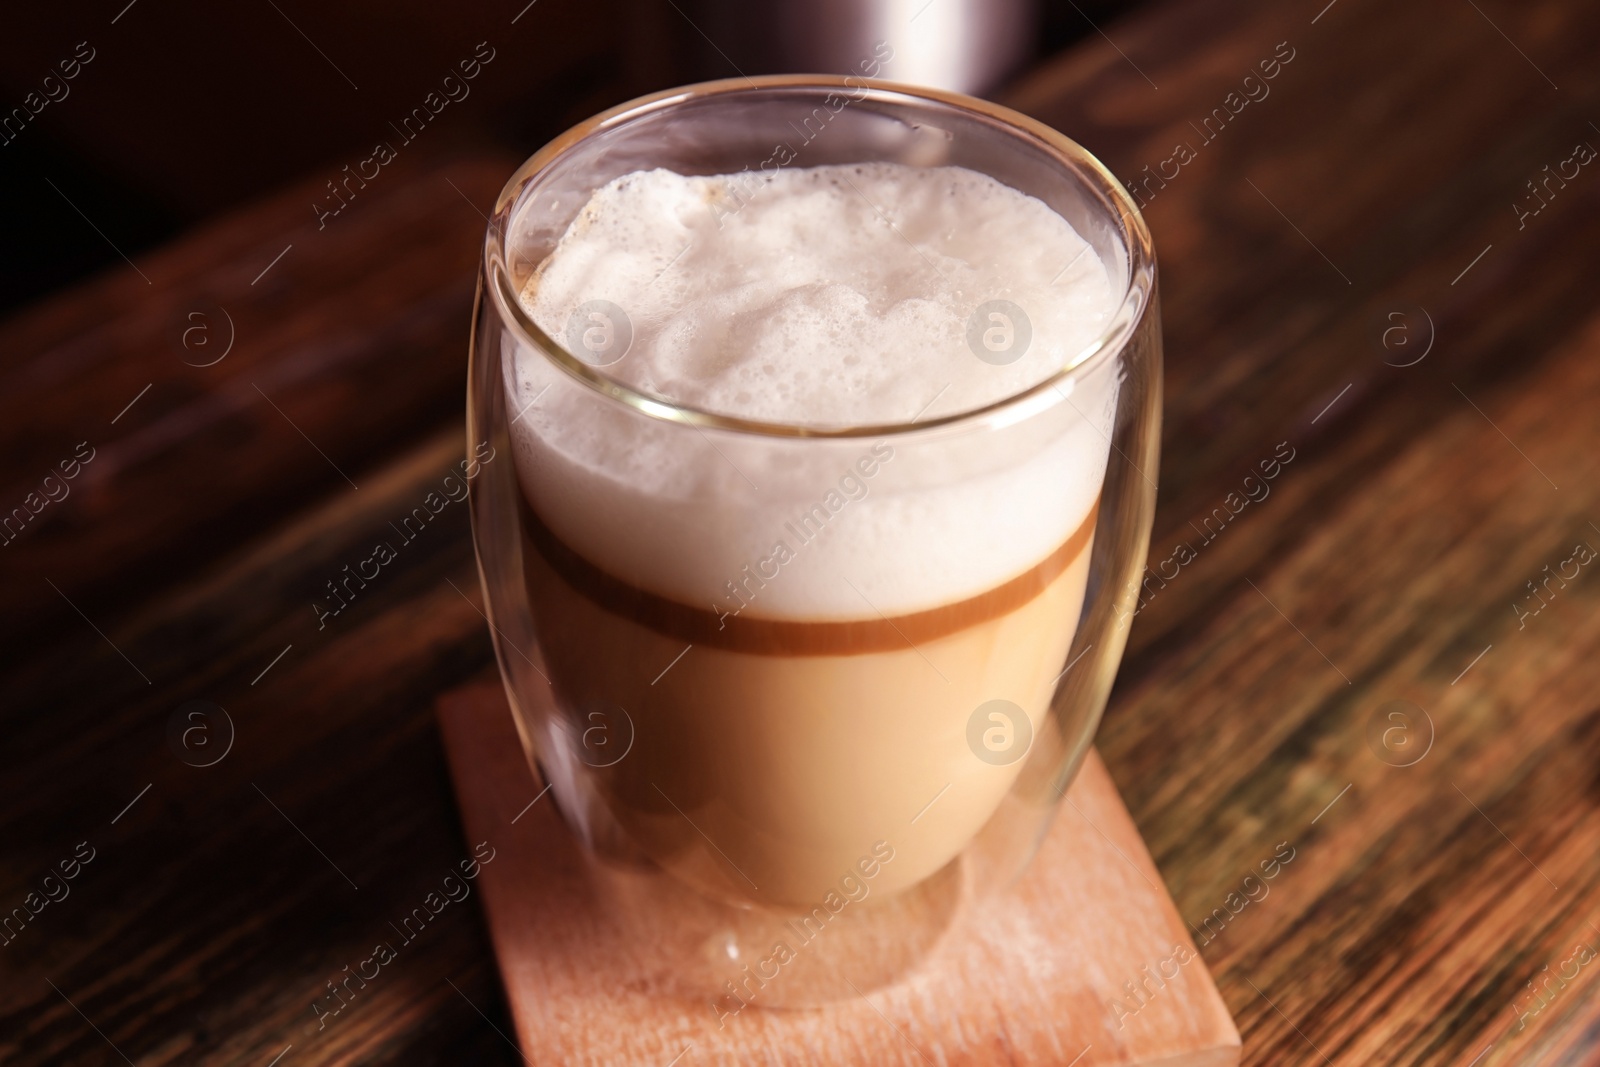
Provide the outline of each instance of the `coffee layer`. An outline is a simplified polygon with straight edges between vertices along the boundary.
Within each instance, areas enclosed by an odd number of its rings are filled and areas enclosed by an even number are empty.
[[[845,621],[766,618],[752,614],[707,611],[658,595],[609,574],[560,541],[524,502],[524,523],[532,545],[569,586],[605,610],[687,643],[736,651],[788,656],[847,655],[900,649],[943,637],[1017,609],[1044,591],[1083,554],[1092,539],[1098,506],[1092,508],[1071,536],[1039,563],[999,586],[959,602],[908,614]]]
[[[714,896],[805,910],[821,901],[878,841],[895,853],[873,884],[874,893],[891,894],[916,884],[951,861],[995,812],[1031,753],[1059,751],[1061,740],[1049,705],[1080,618],[1093,537],[1036,594],[991,616],[909,645],[894,629],[903,619],[878,620],[884,639],[871,650],[810,654],[763,653],[686,641],[602,605],[570,584],[532,543],[524,543],[529,598],[556,715],[537,726],[540,758],[568,815],[595,840],[632,842],[665,868]],[[1005,729],[990,713],[998,701],[1014,713]]]

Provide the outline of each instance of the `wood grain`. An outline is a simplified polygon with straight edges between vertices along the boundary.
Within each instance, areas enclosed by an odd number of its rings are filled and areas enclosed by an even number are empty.
[[[464,451],[462,403],[473,266],[484,222],[462,195],[487,206],[515,161],[490,159],[407,171],[322,234],[303,224],[311,182],[139,264],[156,286],[125,269],[39,308],[5,328],[4,350],[32,355],[6,371],[8,475],[22,483],[87,436],[99,450],[67,498],[0,552],[6,572],[5,821],[1,899],[11,909],[85,839],[98,856],[0,952],[0,1058],[8,1062],[103,1063],[117,1055],[73,1005],[134,1062],[267,1062],[292,1043],[284,1062],[456,1062],[494,1058],[500,1039],[448,983],[493,1008],[493,962],[471,905],[441,919],[359,1007],[319,1032],[310,1004],[456,859],[461,837],[430,712],[433,694],[490,666],[465,509],[451,504],[353,607],[319,631],[312,603],[445,476]],[[184,765],[167,739],[170,715],[191,698],[222,704],[237,734],[229,755],[211,768]],[[239,333],[233,352],[211,368],[180,343],[187,312],[210,301],[230,310]],[[262,385],[315,446],[267,404],[250,383]],[[152,379],[155,386],[113,426],[109,420]],[[291,241],[296,247],[252,288],[251,280]],[[316,451],[321,448],[359,484],[355,490]]]
[[[1238,1035],[1098,756],[1092,750],[1067,796],[1068,804],[1021,882],[1000,896],[966,900],[930,959],[899,983],[813,1009],[764,1010],[762,998],[780,993],[763,987],[748,1007],[672,989],[664,978],[683,967],[655,920],[648,938],[606,906],[567,829],[528,767],[501,686],[467,686],[443,696],[437,709],[469,840],[486,844],[491,861],[477,875],[519,1038],[531,1061],[578,1065],[667,1062],[689,1049],[696,1062],[718,1064],[1030,1065],[1061,1064],[1079,1057],[1099,1064],[1229,1067],[1239,1064]],[[871,963],[821,939],[841,936],[821,928],[816,949],[790,934],[798,952],[833,952],[850,971]],[[1115,995],[1121,981],[1144,985],[1141,996]],[[780,965],[771,983],[786,980]]]
[[[1287,837],[1306,857],[1270,898],[1203,949],[1244,1034],[1247,1063],[1459,1063],[1592,1062],[1600,1004],[1586,972],[1523,1023],[1541,967],[1558,968],[1579,942],[1600,948],[1596,800],[1595,580],[1582,576],[1522,629],[1512,606],[1581,539],[1600,547],[1595,455],[1600,318],[1584,284],[1600,267],[1600,181],[1576,180],[1520,231],[1515,211],[1529,180],[1584,141],[1594,145],[1596,13],[1573,5],[1377,4],[1342,0],[1311,24],[1324,5],[1168,4],[1120,25],[1114,41],[1162,87],[1151,92],[1110,47],[1043,72],[1017,93],[1020,105],[1083,140],[1125,178],[1166,157],[1276,44],[1288,40],[1297,56],[1145,209],[1161,253],[1169,372],[1163,472],[1152,559],[1188,541],[1201,555],[1141,611],[1099,744],[1184,914],[1194,922],[1236,886],[1254,854]],[[1270,493],[1209,541],[1197,528],[1279,440],[1297,450]],[[1390,700],[1411,700],[1431,717],[1433,745],[1416,765],[1366,738]],[[1413,349],[1383,346],[1384,329],[1406,322]],[[1407,367],[1427,333],[1425,307],[1437,338],[1427,358]]]
[[[1188,539],[1199,555],[1140,612],[1098,746],[1185,919],[1198,926],[1282,840],[1299,851],[1273,888],[1200,949],[1242,1031],[1246,1064],[1593,1063],[1600,1005],[1588,966],[1531,1013],[1529,983],[1600,940],[1600,622],[1600,582],[1585,569],[1523,625],[1512,607],[1583,538],[1600,547],[1596,442],[1600,355],[1600,173],[1588,166],[1519,230],[1525,184],[1583,140],[1600,147],[1600,9],[1564,2],[1175,0],[1111,24],[1019,86],[1011,100],[1080,140],[1125,178],[1156,164],[1284,41],[1295,59],[1148,203],[1161,265],[1167,345],[1167,420],[1153,563]],[[464,513],[449,510],[348,613],[319,632],[311,605],[326,582],[437,482],[460,450],[466,336],[480,215],[515,160],[477,159],[397,170],[321,233],[308,220],[320,177],[146,257],[65,293],[0,326],[0,508],[10,509],[82,440],[98,451],[71,491],[0,552],[0,716],[0,908],[15,908],[83,840],[97,857],[0,952],[0,1058],[23,1065],[121,1062],[164,1063],[304,1063],[519,1062],[475,902],[453,907],[323,1031],[309,1005],[467,852],[429,709],[434,695],[489,666]],[[224,705],[238,733],[228,757],[208,769],[184,765],[166,741],[168,718],[191,698]],[[1411,767],[1366,735],[1391,700],[1410,700],[1432,718],[1433,746]],[[1196,529],[1282,441],[1295,451],[1263,499],[1207,541]],[[238,343],[215,367],[185,366],[182,332],[215,304],[234,317]],[[1421,308],[1435,337],[1426,359],[1381,343],[1395,311],[1420,343]]]

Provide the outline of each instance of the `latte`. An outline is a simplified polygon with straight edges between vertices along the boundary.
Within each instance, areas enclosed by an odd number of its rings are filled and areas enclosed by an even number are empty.
[[[515,463],[524,501],[524,569],[541,656],[564,727],[537,741],[542,761],[654,861],[718,897],[801,908],[819,899],[878,841],[894,849],[872,891],[893,894],[947,865],[993,814],[1020,771],[1029,743],[1050,731],[1049,706],[1082,610],[1118,383],[1113,365],[1042,388],[1026,413],[976,426],[939,420],[1023,394],[1077,359],[1103,332],[1116,303],[1106,266],[1068,222],[1042,202],[968,169],[865,163],[737,176],[683,176],[663,170],[630,173],[597,190],[523,289],[523,306],[543,331],[609,378],[669,405],[786,430],[684,425],[625,408],[597,391],[562,390],[543,400],[549,367],[528,353],[504,365]],[[612,761],[582,758],[586,722],[626,723],[626,749]],[[783,434],[815,436],[800,457]]]

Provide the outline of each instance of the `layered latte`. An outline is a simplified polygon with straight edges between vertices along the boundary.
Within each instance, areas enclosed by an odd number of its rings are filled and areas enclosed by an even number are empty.
[[[542,660],[559,717],[537,746],[564,803],[592,809],[661,865],[717,896],[805,909],[870,860],[873,893],[903,890],[950,863],[994,813],[1022,767],[1029,745],[1050,734],[1050,704],[1082,611],[1117,388],[1114,371],[1088,372],[1041,387],[1103,334],[1116,303],[1106,265],[1069,223],[1044,203],[969,169],[866,164],[719,176],[632,172],[595,191],[521,293],[530,319],[600,375],[594,387],[551,389],[550,365],[527,354],[506,362],[508,409],[524,512],[524,568]],[[604,759],[583,748],[596,723],[613,732]],[[658,401],[607,396],[607,379]]]

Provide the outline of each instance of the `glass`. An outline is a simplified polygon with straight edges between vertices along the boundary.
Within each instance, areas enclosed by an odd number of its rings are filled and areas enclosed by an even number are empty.
[[[596,891],[619,923],[675,954],[674,985],[726,1016],[753,1000],[762,1006],[814,1004],[893,981],[926,959],[963,909],[1001,892],[1029,860],[1093,739],[1135,611],[1154,507],[1159,429],[1161,351],[1154,256],[1145,224],[1120,184],[1079,145],[1016,112],[956,94],[849,78],[787,76],[714,82],[650,96],[607,112],[565,133],[525,162],[502,191],[487,233],[471,348],[468,453],[488,457],[471,486],[473,528],[498,661],[522,741],[588,859]],[[581,306],[561,338],[545,334],[517,298],[593,191],[624,173],[661,166],[682,174],[726,174],[773,164],[775,144],[801,144],[790,166],[874,162],[967,167],[1040,199],[1068,221],[1105,262],[1116,304],[1103,335],[1045,381],[979,409],[888,425],[772,424],[699,409],[628,385],[610,369],[628,350],[627,313],[600,298]],[[832,567],[859,597],[853,610],[800,619],[762,615],[768,583],[821,581]],[[974,357],[997,363],[1026,326],[1015,305],[991,301],[975,307],[968,336]],[[996,574],[981,593],[905,612],[877,610],[883,595],[914,595],[954,566]]]

